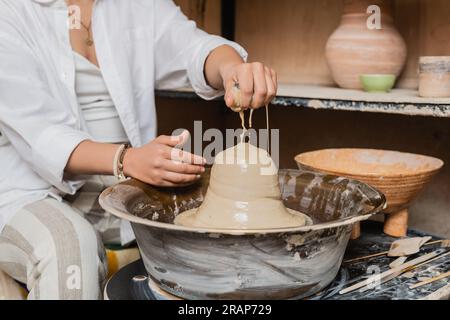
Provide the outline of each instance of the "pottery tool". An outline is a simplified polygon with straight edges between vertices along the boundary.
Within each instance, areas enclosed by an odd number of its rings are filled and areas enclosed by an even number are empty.
[[[443,240],[441,244],[441,247],[444,247],[442,248],[446,247],[450,247],[450,240]]]
[[[399,271],[394,273],[393,273],[383,278],[378,278],[376,283],[370,283],[364,287],[358,291],[362,293],[374,288],[374,285],[380,285],[385,283],[395,278],[401,274],[402,272],[403,271]]]
[[[415,278],[415,273],[411,271],[409,271],[404,273],[403,272],[402,277],[409,279],[413,278],[414,276]]]
[[[414,269],[416,269],[426,264],[428,264],[436,260],[440,259],[449,255],[450,255],[450,251],[443,254],[429,260],[425,262],[421,263],[409,268],[403,272],[409,272]]]
[[[444,251],[443,249],[439,249],[432,252],[421,256],[406,263],[397,267],[388,270],[380,274],[376,274],[367,278],[363,281],[362,281],[344,289],[339,292],[340,294],[344,294],[364,287],[373,283],[385,280],[386,283],[386,278],[391,277],[395,274],[397,276],[404,272],[412,270],[410,268],[414,266],[434,258],[442,254]]]
[[[400,239],[393,242],[391,245],[387,255],[390,257],[397,257],[408,256],[419,252],[422,245],[426,243],[433,238],[430,236],[425,237],[416,237]]]
[[[410,286],[409,288],[412,289],[414,289],[430,283],[440,280],[445,278],[450,277],[450,271],[447,272],[440,275],[427,280],[425,280]]]
[[[402,274],[410,273],[413,275],[409,278],[411,278],[415,275],[411,271],[418,268],[423,265],[431,263],[431,262],[442,258],[446,256],[450,255],[450,252],[447,252],[443,254],[431,259],[426,261],[407,268],[394,273],[384,278],[379,280],[378,284],[382,284],[387,282]],[[360,290],[360,292],[364,292],[370,289],[372,289],[372,286],[368,285]]]
[[[343,261],[343,263],[350,263],[358,261],[382,256],[386,256],[387,255],[389,251],[385,251],[381,252],[364,256],[350,259]],[[435,240],[437,241],[433,241],[425,243],[424,246],[428,246],[437,244],[441,244],[441,248],[450,247],[450,240]]]
[[[411,274],[410,278],[414,277],[414,273],[410,271],[418,268],[418,267],[431,263],[431,262],[444,257],[450,255],[450,252],[448,252],[443,254],[419,264],[406,268],[408,269],[403,269],[388,276],[384,278],[379,280],[378,284],[382,284],[387,282],[402,274],[411,273]],[[368,285],[360,290],[360,292],[364,292],[370,289],[372,289],[372,286]],[[396,260],[396,261],[400,259],[401,258],[408,258],[406,257],[400,257],[400,258]],[[392,267],[390,268],[395,268],[396,266]],[[400,264],[399,266],[403,265],[404,264]]]
[[[405,263],[408,257],[404,256],[400,256],[402,257],[399,257],[389,264],[390,269],[391,268],[394,268],[401,265]]]
[[[442,258],[446,256],[450,255],[450,252],[447,252],[443,254],[431,259],[413,266],[409,267],[406,269],[396,272],[391,275],[379,280],[379,284],[382,284],[387,282],[402,274],[411,273],[411,274],[410,278],[414,277],[414,273],[410,271],[418,268],[418,267],[431,263],[431,262]],[[368,285],[360,290],[360,292],[364,292],[372,288],[370,285]],[[399,257],[402,258],[404,257]]]

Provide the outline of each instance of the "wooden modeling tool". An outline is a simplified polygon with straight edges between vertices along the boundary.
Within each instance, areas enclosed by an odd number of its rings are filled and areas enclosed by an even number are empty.
[[[450,277],[450,271],[447,272],[440,275],[424,281],[422,281],[413,285],[412,285],[408,288],[413,289],[414,289],[430,283],[440,280],[445,278]]]
[[[350,263],[362,260],[364,260],[381,256],[384,256],[388,254],[389,253],[389,249],[388,251],[385,251],[373,254],[360,257],[354,258],[347,260],[343,261],[343,263]],[[425,244],[424,245],[424,246],[428,246],[436,244],[441,244],[441,248],[450,247],[450,240],[435,240],[437,241],[432,241]]]
[[[344,289],[338,293],[343,294],[365,287],[377,282],[380,283],[386,282],[389,277],[393,277],[391,279],[399,275],[404,272],[412,270],[410,268],[414,266],[436,257],[444,253],[444,249],[439,249],[432,252],[421,256],[397,267],[388,270],[380,274],[376,274],[365,279],[365,280],[348,287]]]

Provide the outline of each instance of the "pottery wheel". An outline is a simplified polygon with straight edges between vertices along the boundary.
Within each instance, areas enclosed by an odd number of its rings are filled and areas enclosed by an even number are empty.
[[[339,296],[338,291],[360,278],[365,276],[368,265],[376,264],[385,270],[393,259],[382,255],[374,259],[344,264],[341,268],[335,280],[323,291],[309,298],[315,300],[342,300],[369,299],[384,300],[407,299],[415,300],[420,299],[438,290],[446,285],[446,280],[438,281],[414,290],[408,290],[409,285],[417,282],[417,277],[428,276],[427,270],[432,269],[439,272],[444,272],[450,269],[450,261],[445,259],[437,260],[429,265],[419,269],[417,275],[413,278],[398,277],[391,281],[383,284],[378,289],[362,293],[354,292]],[[105,299],[114,300],[147,300],[164,298],[148,285],[145,268],[141,259],[121,269],[110,279],[105,288]],[[382,224],[374,221],[367,221],[362,224],[362,235],[360,239],[350,242],[344,260],[367,255],[387,250],[394,239],[382,233]],[[409,230],[408,237],[421,237],[430,235],[419,231]],[[435,250],[434,245],[426,248],[426,252]],[[433,240],[440,239],[433,236]],[[140,279],[144,281],[135,281]]]

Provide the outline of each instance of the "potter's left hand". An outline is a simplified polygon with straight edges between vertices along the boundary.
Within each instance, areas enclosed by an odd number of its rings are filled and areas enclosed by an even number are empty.
[[[222,72],[223,83],[225,90],[225,102],[227,106],[233,109],[239,107],[245,110],[249,108],[256,109],[269,104],[276,95],[277,91],[277,73],[272,69],[259,62],[255,62],[253,63],[241,63],[232,65]],[[236,90],[233,88],[238,84],[240,91],[240,93],[236,95]]]

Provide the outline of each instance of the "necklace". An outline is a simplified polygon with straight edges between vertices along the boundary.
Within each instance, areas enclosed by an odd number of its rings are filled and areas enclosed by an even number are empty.
[[[87,36],[85,40],[85,44],[89,47],[91,47],[94,43],[91,31],[92,21],[92,19],[90,19],[90,22],[88,26],[85,25],[81,19],[81,17],[75,17],[75,18],[87,32]],[[80,8],[80,6],[74,3],[78,2],[79,1],[74,1],[66,0],[67,4],[70,5],[74,5]],[[77,12],[73,11],[71,13],[69,9],[69,11],[69,16],[71,16],[75,14]]]
[[[80,23],[87,32],[88,34],[86,39],[85,40],[85,44],[90,47],[94,44],[94,42],[91,34],[91,30],[92,20],[91,21],[87,27],[80,19],[79,21]]]

